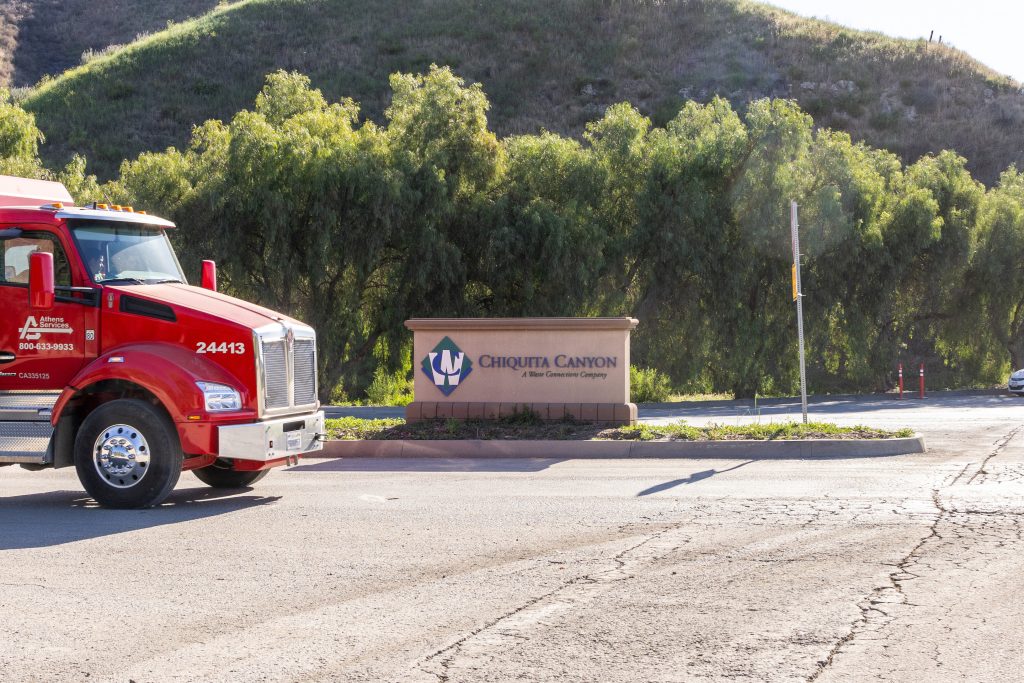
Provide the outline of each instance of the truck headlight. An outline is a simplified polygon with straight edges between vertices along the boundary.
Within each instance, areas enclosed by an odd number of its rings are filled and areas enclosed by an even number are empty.
[[[217,412],[237,410],[241,410],[241,398],[239,392],[233,388],[229,386],[221,384],[208,382],[196,382],[196,384],[203,393],[205,401],[205,407],[208,412]]]

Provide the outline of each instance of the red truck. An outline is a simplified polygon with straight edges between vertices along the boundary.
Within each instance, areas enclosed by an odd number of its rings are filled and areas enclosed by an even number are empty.
[[[216,272],[212,262],[204,262],[202,288],[188,285],[167,235],[171,222],[128,207],[95,204],[77,208],[61,183],[0,176],[0,250],[4,267],[0,283],[0,466],[18,464],[30,470],[74,466],[84,488],[100,505],[122,508],[150,507],[163,501],[186,469],[212,487],[234,488],[252,485],[273,467],[297,462],[299,455],[322,449],[324,418],[318,399],[316,340],[313,328],[274,311],[216,292]]]

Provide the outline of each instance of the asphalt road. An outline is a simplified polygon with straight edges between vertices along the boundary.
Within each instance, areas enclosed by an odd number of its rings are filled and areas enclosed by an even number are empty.
[[[997,396],[962,396],[896,404],[886,398],[816,405],[815,413],[839,421],[908,426],[923,431],[930,449],[926,455],[831,460],[314,460],[271,474],[253,490],[223,496],[186,474],[165,506],[145,512],[97,510],[81,492],[71,471],[30,473],[14,467],[0,468],[0,677],[5,681],[1015,681],[1024,665],[1024,400]],[[686,407],[644,419],[758,419],[737,406]]]

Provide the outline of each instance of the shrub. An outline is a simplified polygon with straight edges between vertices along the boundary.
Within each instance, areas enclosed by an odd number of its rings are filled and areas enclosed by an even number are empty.
[[[899,125],[901,120],[901,114],[897,111],[893,110],[888,112],[878,112],[869,116],[869,125],[874,128],[880,130],[896,129]]]
[[[342,383],[338,383],[330,393],[327,402],[331,405],[346,405],[351,404],[351,400],[348,395]]]
[[[395,373],[387,373],[378,368],[371,383],[366,391],[367,404],[372,405],[397,406],[405,406],[413,401],[413,380],[408,378],[403,370]]]
[[[526,405],[519,407],[510,415],[503,417],[499,420],[502,424],[516,426],[540,426],[544,424],[544,421],[538,413],[531,409]]]
[[[635,366],[630,366],[631,401],[635,403],[650,403],[667,401],[671,393],[671,381],[668,376],[653,368],[639,368]]]

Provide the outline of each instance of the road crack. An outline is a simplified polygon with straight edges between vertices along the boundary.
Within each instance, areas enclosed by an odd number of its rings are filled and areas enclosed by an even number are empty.
[[[35,587],[43,589],[48,589],[48,587],[44,585],[35,583],[14,583],[0,582],[0,586],[23,587]]]
[[[965,481],[964,479],[974,463],[968,463],[950,482],[932,490],[932,502],[936,510],[936,514],[926,533],[900,561],[889,575],[889,585],[876,588],[858,604],[861,614],[851,625],[849,631],[834,644],[825,658],[817,663],[817,667],[807,679],[808,683],[815,681],[833,665],[835,657],[860,634],[870,629],[877,630],[886,626],[896,618],[887,610],[886,605],[913,606],[904,592],[903,582],[919,578],[913,570],[920,561],[926,545],[933,540],[941,540],[940,525],[954,513],[943,504],[941,497],[942,490],[961,483],[970,484],[981,474],[987,474],[986,467],[992,459],[1000,454],[1024,426],[1022,425],[1012,429],[995,443],[993,450],[987,455]],[[880,624],[875,624],[875,620],[881,620]],[[991,512],[986,514],[1007,514]]]
[[[416,668],[425,673],[435,677],[441,683],[450,681],[450,668],[462,649],[468,642],[489,632],[495,631],[506,637],[514,637],[521,640],[528,640],[528,637],[518,634],[514,626],[508,629],[505,625],[517,616],[546,601],[550,601],[577,586],[602,584],[626,580],[634,576],[627,572],[628,557],[644,546],[656,541],[669,532],[678,530],[680,526],[674,525],[665,528],[622,550],[607,560],[615,565],[601,571],[584,574],[566,581],[554,589],[532,599],[466,633],[454,641],[424,658]],[[670,549],[665,549],[665,555],[681,547],[677,545]],[[428,667],[434,662],[439,671]],[[655,562],[660,556],[647,558]]]
[[[879,618],[883,621],[881,627],[895,619],[884,606],[891,605],[912,606],[903,590],[903,582],[917,578],[918,575],[911,570],[917,563],[923,551],[924,546],[934,539],[940,539],[939,526],[949,514],[939,498],[940,489],[932,489],[932,500],[937,512],[934,519],[928,528],[928,533],[896,564],[894,569],[889,575],[889,585],[876,588],[858,605],[861,613],[858,619],[853,622],[849,631],[835,643],[824,659],[819,661],[817,669],[807,678],[808,683],[814,681],[832,665],[835,658],[843,648],[851,642],[862,632],[873,626],[872,621]]]
[[[997,441],[995,447],[992,451],[982,462],[978,468],[965,483],[970,484],[980,475],[988,473],[986,468],[990,461],[1002,452],[1002,451],[1024,426],[1024,424],[1013,429],[1001,439]],[[955,479],[953,483],[957,483]]]

